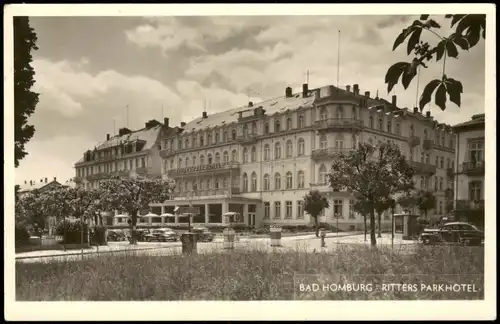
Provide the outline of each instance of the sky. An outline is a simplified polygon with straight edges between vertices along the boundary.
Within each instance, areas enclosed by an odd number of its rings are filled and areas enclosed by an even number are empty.
[[[298,91],[306,80],[306,71],[309,70],[309,88],[337,84],[337,72],[340,87],[357,83],[361,92],[369,91],[389,100],[394,93],[398,98],[398,106],[412,108],[424,85],[432,79],[441,78],[442,64],[432,61],[427,69],[421,69],[419,94],[416,79],[406,91],[400,84],[388,95],[384,79],[387,68],[399,61],[411,61],[404,45],[392,52],[393,42],[401,30],[420,16],[373,15],[368,16],[232,16],[100,17],[31,17],[30,22],[37,34],[39,50],[33,53],[33,66],[36,72],[34,90],[40,94],[40,100],[30,121],[36,128],[35,135],[26,146],[29,155],[22,160],[15,172],[16,183],[56,177],[61,183],[75,176],[74,165],[84,152],[121,128],[140,129],[147,120],[169,117],[171,126],[201,116],[205,106],[209,114],[241,106],[253,101],[283,96],[287,85]],[[449,102],[444,113],[435,104],[426,107],[437,120],[452,125],[469,119],[473,114],[484,113],[485,69],[485,44],[483,40],[468,52],[460,51],[459,59],[447,59],[446,74],[462,82],[464,89],[461,109]],[[440,35],[449,35],[449,21],[442,16],[431,16],[442,25]],[[428,32],[421,37],[436,45],[438,37]]]

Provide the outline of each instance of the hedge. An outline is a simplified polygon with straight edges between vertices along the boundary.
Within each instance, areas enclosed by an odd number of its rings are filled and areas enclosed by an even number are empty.
[[[64,243],[69,244],[81,244],[81,238],[82,226],[83,224],[83,244],[88,243],[88,228],[87,224],[79,219],[73,218],[69,218],[60,221],[56,226],[56,236],[63,236],[64,240]],[[66,229],[64,228],[66,223]]]
[[[26,227],[21,225],[16,224],[15,227],[15,247],[29,245],[29,241],[30,235]]]

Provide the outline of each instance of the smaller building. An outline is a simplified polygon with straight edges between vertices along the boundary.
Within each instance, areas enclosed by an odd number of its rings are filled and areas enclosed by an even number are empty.
[[[454,212],[454,216],[457,221],[465,221],[470,222],[482,227],[484,226],[484,193],[485,189],[484,184],[485,162],[485,114],[473,115],[469,121],[453,126],[453,129],[457,137],[455,159],[456,160],[454,174],[455,179]]]

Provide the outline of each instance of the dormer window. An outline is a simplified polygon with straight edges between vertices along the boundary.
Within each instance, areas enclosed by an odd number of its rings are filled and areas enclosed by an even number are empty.
[[[275,122],[275,132],[280,132],[280,122],[281,121],[277,120]]]

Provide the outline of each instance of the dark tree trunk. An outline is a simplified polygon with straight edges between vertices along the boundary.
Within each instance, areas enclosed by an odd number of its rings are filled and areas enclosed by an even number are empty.
[[[318,216],[314,217],[315,225],[315,233],[316,237],[319,237],[319,226],[317,217]]]
[[[381,238],[381,213],[377,213],[378,221],[378,238]]]
[[[363,218],[364,218],[364,240],[366,243],[367,237],[367,215],[365,214]]]
[[[132,245],[137,245],[136,232],[137,216],[138,210],[135,210],[130,213],[130,216],[131,220],[130,227],[131,234],[130,243]]]
[[[375,213],[373,208],[372,207],[370,214],[370,232],[371,244],[372,246],[376,246],[376,237],[375,224],[376,226],[375,217]]]

